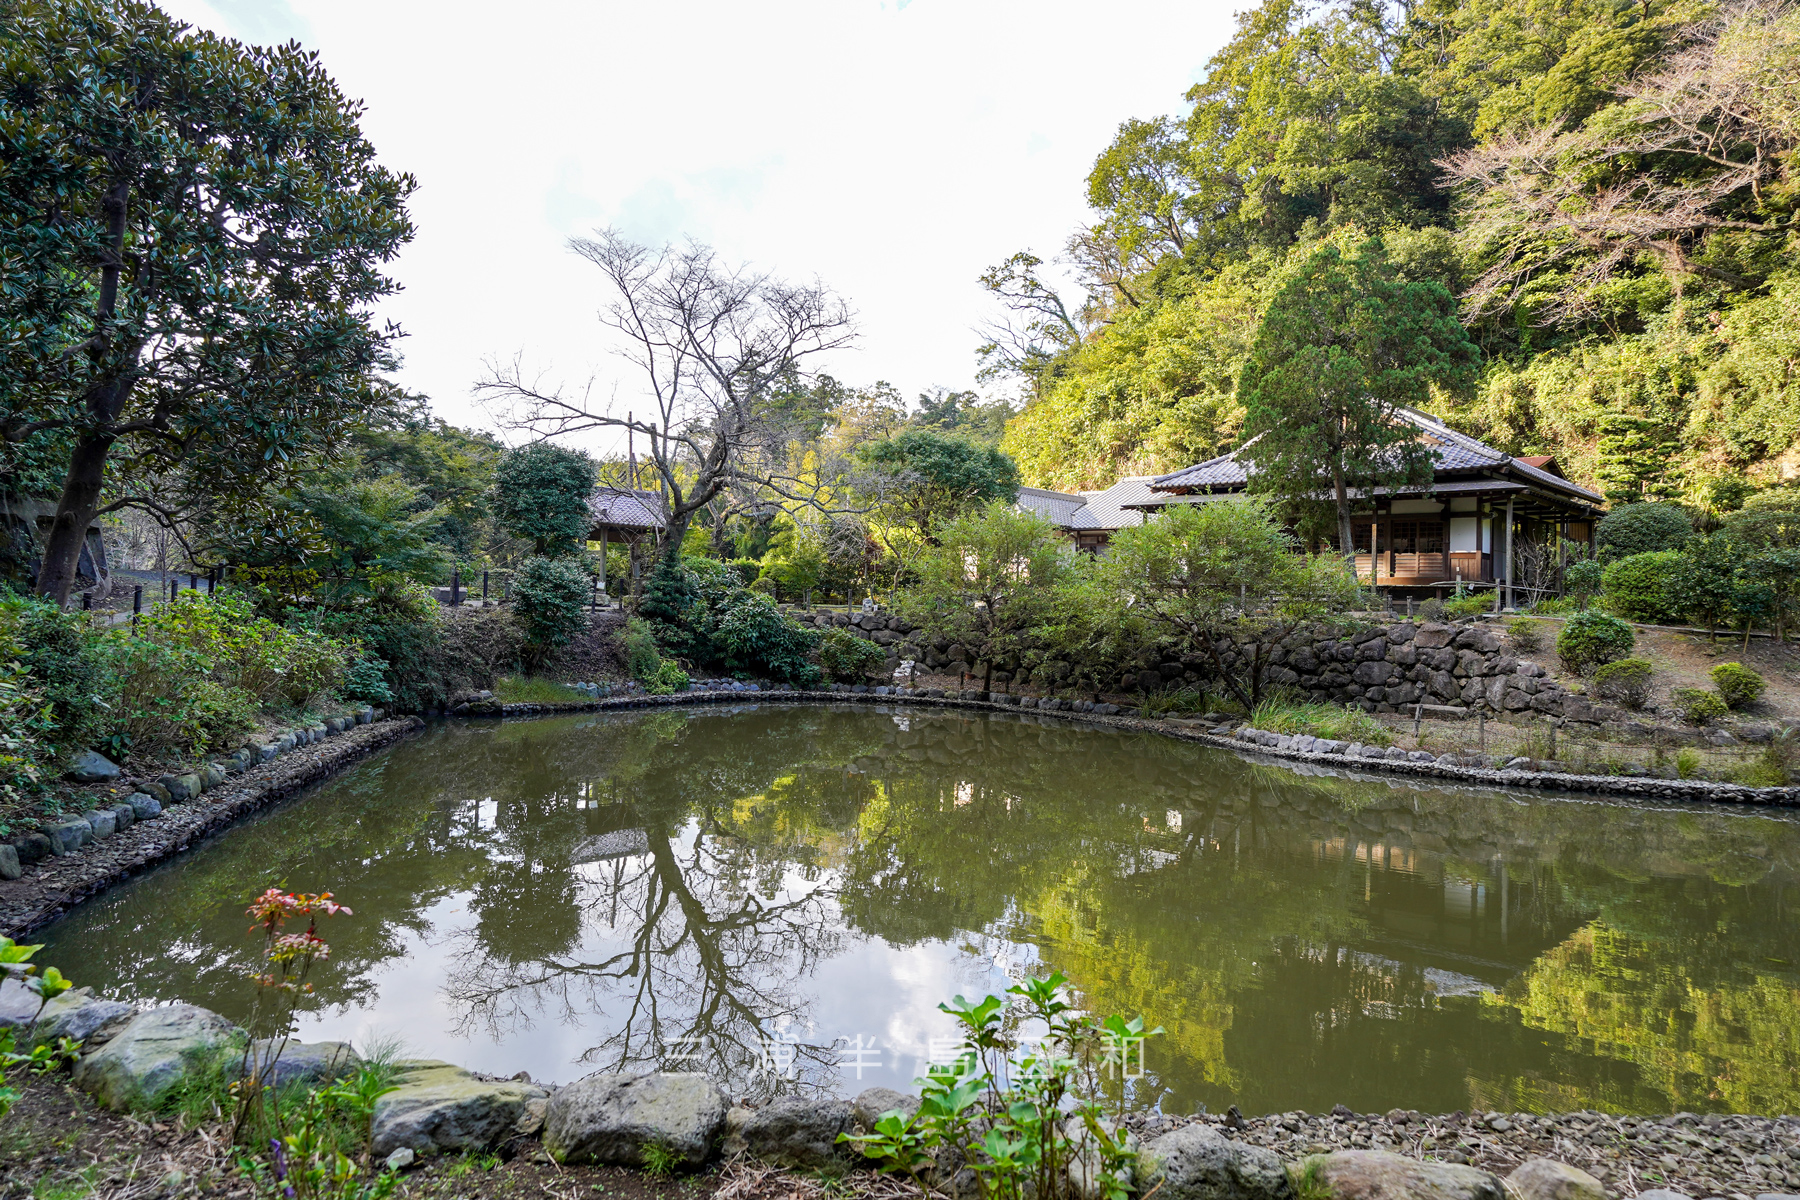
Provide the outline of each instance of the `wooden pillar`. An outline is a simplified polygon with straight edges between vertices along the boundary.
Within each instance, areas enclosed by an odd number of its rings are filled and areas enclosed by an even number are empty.
[[[599,579],[599,585],[602,593],[607,592],[607,569],[606,558],[609,540],[608,529],[602,525],[600,532]]]
[[[1512,587],[1513,583],[1514,499],[1509,494],[1506,506],[1506,547],[1505,551],[1503,608],[1511,608],[1513,604]]]

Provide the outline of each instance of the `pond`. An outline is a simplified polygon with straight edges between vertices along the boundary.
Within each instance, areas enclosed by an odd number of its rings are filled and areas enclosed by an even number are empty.
[[[301,1037],[399,1037],[409,1051],[482,1071],[563,1082],[602,1068],[703,1069],[749,1097],[792,1088],[904,1087],[947,1050],[951,1026],[938,1001],[1001,991],[1026,973],[1066,972],[1091,1011],[1140,1014],[1161,1027],[1124,1086],[1129,1104],[1171,1112],[1353,1108],[1800,1112],[1800,822],[1778,813],[1660,808],[1306,773],[1176,741],[1029,716],[905,708],[765,705],[442,725],[84,905],[44,932],[44,960],[106,993],[139,1000],[186,1000],[246,1020],[255,947],[242,907],[265,886],[333,891],[356,915],[326,922],[333,952],[305,1003]]]

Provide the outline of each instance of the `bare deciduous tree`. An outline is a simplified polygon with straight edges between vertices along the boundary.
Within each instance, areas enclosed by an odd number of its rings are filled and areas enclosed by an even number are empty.
[[[571,239],[571,248],[601,270],[614,296],[600,320],[625,339],[620,353],[641,372],[642,394],[597,396],[594,381],[575,391],[528,378],[520,361],[492,362],[474,392],[510,426],[543,438],[603,429],[629,430],[640,436],[670,504],[662,557],[673,562],[693,517],[729,489],[749,487],[782,499],[813,502],[818,480],[793,468],[786,427],[770,403],[778,391],[805,377],[808,363],[855,338],[854,318],[846,303],[821,283],[794,286],[761,272],[723,266],[712,249],[700,244],[655,249],[632,242],[613,230],[601,230],[595,238]]]
[[[1476,314],[1515,302],[1529,282],[1555,270],[1569,272],[1541,316],[1547,323],[1579,318],[1591,311],[1594,291],[1622,266],[1645,254],[1656,256],[1675,280],[1698,273],[1740,287],[1749,282],[1728,269],[1693,257],[1698,241],[1716,230],[1778,231],[1785,223],[1767,218],[1761,204],[1765,187],[1781,175],[1800,134],[1800,15],[1787,0],[1748,0],[1694,24],[1654,69],[1619,88],[1627,102],[1576,129],[1553,125],[1500,138],[1442,161],[1446,183],[1468,196],[1467,239],[1492,263],[1466,295]]]

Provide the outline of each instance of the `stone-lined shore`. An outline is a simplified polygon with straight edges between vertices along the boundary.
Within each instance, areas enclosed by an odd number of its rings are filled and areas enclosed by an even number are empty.
[[[251,812],[284,799],[323,780],[351,764],[425,727],[416,716],[361,723],[307,744],[297,744],[290,734],[274,742],[277,753],[181,800],[158,805],[159,813],[104,836],[21,864],[20,878],[0,881],[0,936],[19,938],[109,886],[175,854]]]

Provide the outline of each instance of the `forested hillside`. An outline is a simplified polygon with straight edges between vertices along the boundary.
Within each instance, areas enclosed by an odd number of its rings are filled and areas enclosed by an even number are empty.
[[[1424,0],[1412,7],[1264,0],[1187,94],[1188,116],[1127,121],[1091,171],[1087,198],[1097,217],[1063,248],[1090,292],[1085,306],[1063,300],[1041,278],[1038,258],[1021,252],[983,280],[1010,311],[983,350],[988,374],[1021,377],[1029,399],[1003,440],[1031,484],[1067,488],[1105,487],[1122,474],[1171,469],[1233,446],[1241,417],[1234,386],[1264,304],[1302,253],[1326,238],[1352,244],[1379,235],[1400,273],[1441,281],[1461,298],[1463,317],[1484,356],[1472,388],[1434,401],[1451,423],[1520,454],[1554,454],[1569,474],[1617,499],[1679,497],[1704,510],[1735,507],[1747,492],[1800,475],[1800,253],[1795,237],[1795,147],[1800,144],[1800,14],[1770,0],[1727,6],[1665,0]]]

